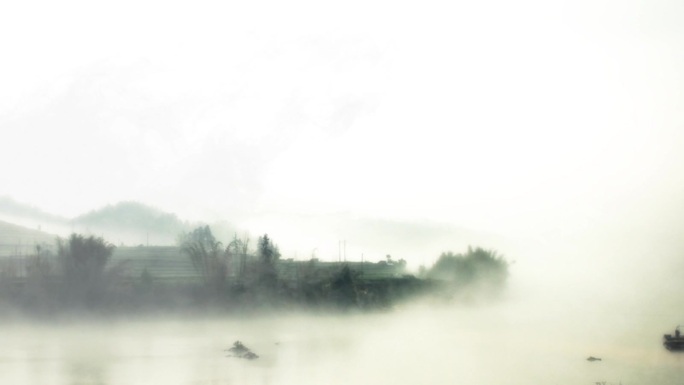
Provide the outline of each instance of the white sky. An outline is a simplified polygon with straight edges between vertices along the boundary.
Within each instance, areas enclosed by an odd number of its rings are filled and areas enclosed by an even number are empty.
[[[245,221],[259,217],[342,212],[377,218],[436,221],[513,236],[574,235],[615,226],[618,238],[634,230],[667,228],[672,234],[682,229],[684,167],[684,1],[539,1],[399,2],[364,0],[325,5],[318,1],[218,2],[118,1],[105,5],[86,1],[4,2],[0,7],[0,193],[68,217],[122,200],[138,200],[191,219]]]

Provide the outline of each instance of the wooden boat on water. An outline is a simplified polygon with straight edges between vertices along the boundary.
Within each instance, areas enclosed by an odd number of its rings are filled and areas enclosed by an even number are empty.
[[[679,331],[680,326],[677,326],[673,337],[671,334],[665,334],[663,337],[663,344],[665,348],[671,351],[684,351],[684,337],[680,333],[680,329]]]

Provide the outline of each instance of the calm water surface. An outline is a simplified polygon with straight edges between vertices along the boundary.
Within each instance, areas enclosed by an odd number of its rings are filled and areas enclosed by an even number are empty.
[[[684,355],[667,352],[660,344],[660,335],[666,331],[644,326],[650,322],[624,318],[624,313],[614,316],[579,312],[570,317],[570,310],[550,309],[538,311],[522,306],[499,305],[483,307],[437,308],[426,306],[409,307],[386,313],[349,316],[286,315],[270,317],[175,320],[118,321],[106,323],[75,323],[58,326],[37,325],[18,322],[4,324],[0,349],[0,383],[17,385],[136,384],[396,384],[596,384],[681,384],[684,378]],[[262,357],[252,362],[227,356],[227,350],[238,339]],[[589,362],[585,359],[591,355],[603,358],[600,362]]]

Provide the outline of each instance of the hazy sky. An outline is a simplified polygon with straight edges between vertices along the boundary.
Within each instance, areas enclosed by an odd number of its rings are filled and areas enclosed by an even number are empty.
[[[647,228],[679,232],[684,212],[684,1],[502,1],[434,2],[346,1],[333,5],[315,1],[183,2],[137,1],[98,2],[6,2],[0,5],[0,160],[2,175],[0,193],[67,217],[122,200],[138,200],[190,219],[249,220],[253,215],[274,216],[344,212],[363,217],[436,221],[513,236],[589,234],[615,227],[616,239]]]

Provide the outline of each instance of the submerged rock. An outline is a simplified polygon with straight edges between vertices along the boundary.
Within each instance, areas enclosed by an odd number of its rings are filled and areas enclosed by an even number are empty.
[[[251,360],[259,358],[259,356],[254,353],[241,342],[237,340],[230,349],[225,349],[233,354],[229,356]]]

